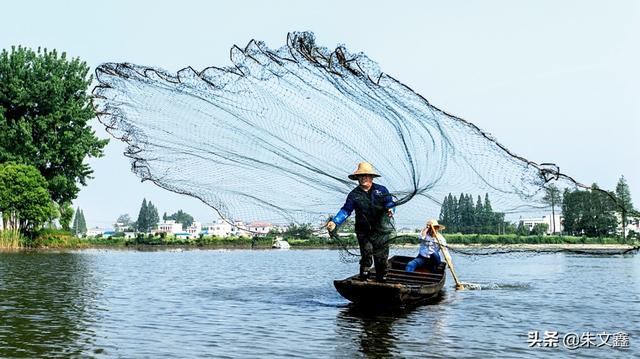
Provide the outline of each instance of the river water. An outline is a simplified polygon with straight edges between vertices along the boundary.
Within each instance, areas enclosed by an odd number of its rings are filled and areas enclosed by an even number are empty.
[[[449,277],[442,297],[437,303],[401,310],[370,311],[351,306],[333,288],[332,282],[357,272],[357,263],[342,263],[336,250],[231,250],[139,251],[117,250],[86,250],[74,252],[0,253],[0,357],[97,357],[152,358],[219,357],[242,358],[287,357],[339,358],[362,357],[524,358],[551,357],[614,357],[627,358],[640,356],[640,256],[602,257],[566,254],[502,255],[483,257],[453,256],[460,279],[481,285],[482,290],[454,291]],[[570,350],[562,339],[570,332],[586,338],[582,347]],[[392,254],[414,255],[415,249],[397,249]],[[541,347],[535,346],[535,331],[540,335]]]

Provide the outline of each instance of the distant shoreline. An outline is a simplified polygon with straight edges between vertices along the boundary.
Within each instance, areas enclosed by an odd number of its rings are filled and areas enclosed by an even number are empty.
[[[199,246],[184,244],[165,244],[157,245],[142,244],[138,245],[92,245],[73,247],[49,247],[27,248],[0,248],[0,253],[33,252],[60,252],[102,250],[127,251],[175,251],[179,252],[197,250],[220,250],[224,251],[239,250],[283,250],[260,245],[254,247],[243,245],[209,245]],[[626,250],[640,250],[640,246],[635,246],[627,244],[450,244],[449,247],[453,250],[495,250],[499,249],[508,250],[537,252],[538,251],[561,251],[565,250],[572,251],[611,251],[622,252]],[[315,245],[313,246],[293,246],[288,250],[307,250],[322,249],[333,250],[340,249],[332,245]],[[391,245],[391,249],[412,248],[418,248],[418,244],[400,244],[396,245]]]

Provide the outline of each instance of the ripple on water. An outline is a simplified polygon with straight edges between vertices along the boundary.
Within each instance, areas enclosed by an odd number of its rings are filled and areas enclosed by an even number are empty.
[[[586,257],[563,255],[544,255],[502,260],[455,258],[460,278],[479,285],[480,290],[454,291],[449,279],[443,297],[430,305],[392,310],[367,310],[351,305],[336,293],[331,281],[353,274],[358,265],[341,263],[336,251],[313,250],[309,251],[198,251],[164,252],[98,251],[63,253],[0,254],[0,357],[204,357],[394,357],[512,357],[569,356],[577,353],[559,349],[553,351],[527,348],[528,331],[625,331],[631,333],[632,345],[628,355],[638,355],[640,304],[640,263],[636,257]],[[619,356],[620,352],[609,349],[580,350],[580,356]]]

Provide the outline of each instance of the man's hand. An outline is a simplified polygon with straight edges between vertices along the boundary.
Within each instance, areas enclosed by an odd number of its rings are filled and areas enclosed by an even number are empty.
[[[331,232],[336,228],[336,224],[332,221],[329,221],[326,225],[327,230],[330,232]]]
[[[387,213],[388,217],[393,217],[393,213],[392,209],[388,208],[390,209],[387,209]]]

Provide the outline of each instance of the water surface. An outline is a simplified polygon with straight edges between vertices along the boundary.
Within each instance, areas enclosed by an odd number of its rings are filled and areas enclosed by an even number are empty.
[[[640,353],[640,258],[631,256],[602,257],[559,254],[476,257],[453,256],[461,280],[480,284],[484,290],[455,292],[449,280],[441,300],[433,304],[401,310],[371,311],[351,306],[333,288],[332,281],[351,275],[357,270],[357,263],[341,263],[337,252],[331,250],[259,251],[241,250],[199,250],[146,252],[109,250],[88,250],[62,253],[41,252],[0,254],[0,357],[232,357],[236,358],[301,357],[341,358],[348,357],[441,357],[445,358],[514,357],[638,357]],[[562,346],[562,335],[568,332],[624,332],[630,335],[630,348],[625,350],[607,347],[569,350]],[[530,331],[558,331],[560,340],[558,348],[529,348],[527,338]],[[416,249],[398,249],[395,254],[413,255]]]

